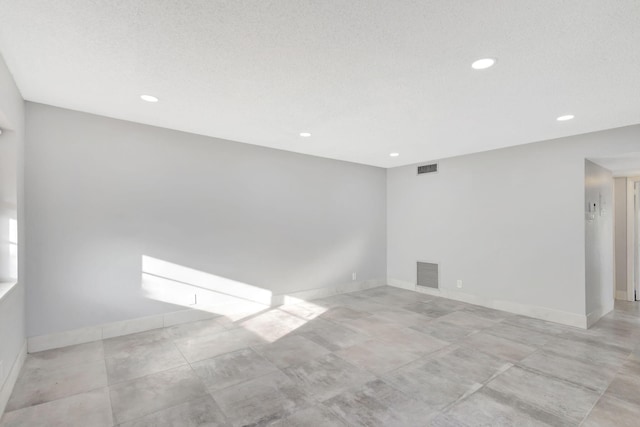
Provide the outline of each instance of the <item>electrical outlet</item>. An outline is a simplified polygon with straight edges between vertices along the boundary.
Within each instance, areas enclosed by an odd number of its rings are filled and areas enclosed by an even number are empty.
[[[357,274],[358,273],[354,272],[352,274],[352,281],[356,281],[357,279]]]
[[[197,305],[197,295],[195,292],[194,295],[193,301],[191,305]]]
[[[463,288],[463,281],[460,279],[458,279],[457,282],[457,288]]]

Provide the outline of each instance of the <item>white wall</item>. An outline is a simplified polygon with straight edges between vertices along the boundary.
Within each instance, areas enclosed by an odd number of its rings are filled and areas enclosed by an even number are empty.
[[[183,307],[159,302],[141,287],[142,255],[181,266],[240,282],[227,289],[230,294],[245,288],[241,283],[280,294],[350,283],[354,271],[358,280],[386,279],[386,248],[385,169],[291,153],[121,121],[27,102],[26,190],[28,210],[29,244],[28,334],[33,336],[126,319],[174,311]],[[190,271],[190,277],[200,277],[204,284],[208,279]]]
[[[614,298],[613,294],[614,290],[613,225],[613,177],[610,171],[588,160],[585,160],[585,202],[595,208],[593,215],[589,214],[585,219],[585,254],[586,288],[586,312],[590,324],[613,309]]]
[[[12,385],[8,379],[12,367],[19,358],[25,339],[25,322],[24,277],[20,274],[20,282],[15,284],[17,280],[10,247],[13,243],[9,238],[9,222],[21,220],[22,208],[18,209],[19,195],[21,191],[21,169],[24,138],[24,102],[1,56],[0,57],[0,126],[3,130],[0,140],[0,361],[3,367],[0,373],[0,414],[2,413]]]
[[[615,205],[614,209],[615,227],[615,276],[616,290],[619,295],[625,294],[622,299],[626,299],[627,283],[627,177],[614,178],[614,201]]]
[[[584,160],[588,157],[600,157],[636,151],[640,135],[639,125],[440,160],[438,174],[416,176],[416,165],[388,169],[388,276],[391,283],[411,288],[416,280],[416,260],[438,262],[441,268],[441,288],[444,293],[454,297],[578,326],[586,326],[584,196]],[[463,289],[456,288],[456,279],[463,279]]]

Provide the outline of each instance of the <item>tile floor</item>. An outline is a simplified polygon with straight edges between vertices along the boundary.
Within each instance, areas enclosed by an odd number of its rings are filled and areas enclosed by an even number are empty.
[[[262,311],[241,319],[219,318],[28,355],[0,426],[119,426],[124,427],[163,426],[511,426],[640,426],[640,303],[619,303],[614,312],[586,331],[393,288],[385,287]]]

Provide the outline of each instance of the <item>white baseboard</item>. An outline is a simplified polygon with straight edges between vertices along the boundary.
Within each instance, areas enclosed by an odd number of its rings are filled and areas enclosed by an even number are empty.
[[[27,341],[25,340],[4,382],[0,388],[0,418],[1,418],[8,402],[21,370],[27,355]]]
[[[390,278],[387,282],[389,286],[400,288],[459,301],[525,316],[585,329],[589,326],[587,316],[548,308],[500,300],[495,300],[461,292],[443,289],[431,289],[417,286],[410,282]]]
[[[316,299],[324,298],[340,294],[355,292],[382,286],[386,286],[386,280],[382,279],[371,280],[356,282],[351,282],[333,287],[327,288],[320,288],[283,294],[275,295],[272,298],[272,306],[294,304],[304,301],[308,301]]]
[[[226,309],[230,312],[237,311],[242,312],[245,305],[239,304],[235,306],[215,307],[208,307],[196,305],[192,308],[168,313],[131,319],[67,331],[28,338],[28,352],[31,353],[111,338],[191,322],[213,318],[226,313]],[[341,285],[282,294],[272,295],[270,306],[247,301],[246,306],[253,310],[260,309],[312,300],[345,293],[355,292],[385,285],[387,280],[381,279],[356,282],[351,282]]]

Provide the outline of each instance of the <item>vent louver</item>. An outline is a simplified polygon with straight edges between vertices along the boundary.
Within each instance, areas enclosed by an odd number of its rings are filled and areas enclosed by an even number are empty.
[[[421,165],[423,166],[418,166],[417,170],[417,174],[435,173],[438,172],[438,163],[431,163],[433,164]]]
[[[417,262],[417,285],[419,286],[437,289],[439,288],[439,283],[438,264],[432,263],[421,262]]]

